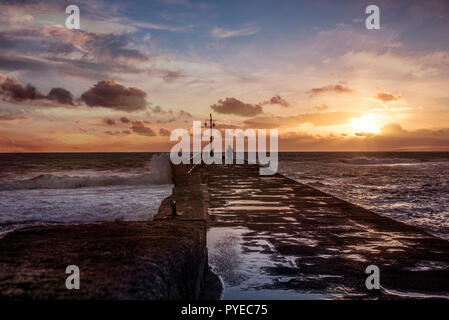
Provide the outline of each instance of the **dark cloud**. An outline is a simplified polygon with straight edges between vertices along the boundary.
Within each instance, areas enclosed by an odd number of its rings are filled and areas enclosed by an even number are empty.
[[[125,134],[131,134],[131,131],[129,130],[123,130],[122,133]]]
[[[266,105],[272,105],[276,104],[284,107],[288,107],[290,106],[289,102],[284,99],[279,95],[275,95],[269,100],[255,104],[248,104],[241,101],[235,98],[225,98],[224,100],[220,99],[217,104],[212,105],[211,108],[218,113],[227,114],[232,114],[241,116],[250,117],[256,116],[264,113],[262,106]]]
[[[11,71],[20,70],[41,71],[48,70],[42,62],[43,61],[38,61],[33,59],[20,57],[13,57],[5,55],[0,55],[0,69],[5,70],[9,70]]]
[[[125,87],[113,80],[108,81],[100,81],[88,90],[82,94],[81,98],[88,106],[95,107],[101,107],[130,112],[146,109],[147,104],[146,99],[146,93],[137,87]]]
[[[103,61],[107,60],[128,59],[143,61],[147,60],[148,56],[133,47],[131,39],[128,34],[96,33],[89,32],[82,30],[71,30],[59,25],[47,25],[42,28],[36,29],[23,29],[4,31],[0,32],[0,43],[3,49],[12,49],[24,53],[29,53],[31,47],[35,54],[49,54],[63,56],[67,56],[77,54],[81,54],[80,59],[88,61],[90,60]]]
[[[8,100],[12,101],[21,102],[27,100],[45,99],[46,97],[30,84],[23,86],[17,78],[13,77],[5,77],[0,74],[0,93],[3,97],[4,100]]]
[[[163,108],[158,105],[154,107],[150,107],[151,112],[158,114],[173,114],[173,111],[171,110],[167,110],[169,111],[164,110]]]
[[[169,130],[162,128],[160,128],[159,133],[160,136],[170,136],[171,132]]]
[[[93,33],[82,30],[68,30],[65,26],[55,25],[44,25],[46,26],[33,29],[19,29],[0,31],[0,69],[15,71],[22,70],[53,72],[61,74],[94,79],[103,78],[110,78],[120,74],[146,72],[145,68],[140,68],[139,63],[148,60],[148,56],[136,48],[129,34],[121,34]]]
[[[56,101],[61,104],[68,105],[74,105],[73,100],[73,95],[67,90],[63,88],[55,88],[51,89],[47,96],[48,99]]]
[[[115,125],[116,123],[117,122],[113,119],[109,118],[105,118],[104,120],[103,118],[103,122],[108,125]]]
[[[183,117],[192,118],[192,115],[190,113],[183,110],[180,110],[178,114],[179,114],[180,117]]]
[[[309,98],[311,98],[325,93],[332,92],[340,94],[349,94],[354,92],[354,90],[344,86],[343,84],[337,84],[335,85],[329,85],[322,87],[318,88],[314,88],[308,91],[309,95]]]
[[[103,132],[108,135],[115,135],[113,136],[118,135],[120,134],[120,131],[114,131],[116,132],[108,131]]]
[[[162,113],[164,112],[160,106],[154,106],[156,107],[152,108],[152,112],[157,113]]]
[[[131,121],[126,117],[124,116],[120,118],[120,121],[123,123],[128,123]]]
[[[51,89],[47,96],[38,91],[35,87],[28,83],[25,87],[16,77],[6,77],[0,74],[0,94],[4,100],[12,102],[20,102],[32,100],[46,100],[55,101],[61,104],[68,105],[74,105],[73,101],[73,97],[71,93],[67,90],[63,88],[55,88]]]
[[[402,97],[400,95],[396,96],[392,94],[385,92],[379,92],[376,97],[376,99],[380,100],[384,102],[395,101],[400,100]]]
[[[232,114],[247,117],[251,117],[256,116],[263,113],[262,105],[256,104],[248,104],[236,99],[232,97],[230,99],[229,97],[224,99],[225,100],[220,99],[217,104],[211,105],[211,107],[215,112],[223,114]]]
[[[88,37],[88,40],[83,43],[85,48],[98,57],[106,53],[109,57],[114,58],[120,58],[120,57],[133,59],[143,61],[147,60],[149,58],[147,56],[138,50],[130,47],[130,40],[127,35],[105,34],[99,34],[89,33],[85,32],[85,33],[79,37]]]
[[[145,121],[139,120],[133,120],[130,128],[132,131],[140,135],[150,136],[154,136],[157,134],[149,127],[147,127]]]
[[[277,104],[284,107],[288,107],[290,106],[289,102],[284,99],[278,95],[274,96],[269,100],[261,104]]]
[[[360,137],[369,137],[374,136],[374,134],[369,132],[357,132],[356,131],[355,136]]]
[[[94,79],[96,80],[100,77],[107,78],[112,73],[122,74],[123,73],[137,73],[141,71],[131,66],[125,65],[111,64],[76,60],[58,57],[51,57],[53,58],[43,57],[38,59],[27,57],[11,57],[9,53],[5,55],[0,53],[0,69],[11,71],[26,71],[52,73],[59,74],[65,76],[73,76]]]
[[[178,80],[178,79],[186,77],[186,76],[183,71],[175,71],[165,70],[167,71],[163,71],[162,77],[165,82],[172,82]]]

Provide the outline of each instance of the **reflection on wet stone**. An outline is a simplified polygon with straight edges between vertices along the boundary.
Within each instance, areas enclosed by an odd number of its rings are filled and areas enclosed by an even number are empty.
[[[201,174],[208,177],[207,187],[210,197],[208,208],[210,222],[207,238],[210,263],[224,282],[223,299],[377,299],[381,296],[388,299],[399,299],[423,294],[419,297],[447,296],[448,281],[447,272],[449,245],[447,241],[435,238],[411,226],[391,220],[294,181],[279,174],[272,177],[259,177],[257,166],[245,165],[230,168],[217,165],[199,169]],[[368,291],[365,286],[365,269],[368,263],[381,266],[381,290]]]

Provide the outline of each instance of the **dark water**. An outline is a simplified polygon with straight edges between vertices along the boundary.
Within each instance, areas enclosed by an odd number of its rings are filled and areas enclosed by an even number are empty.
[[[148,219],[154,215],[162,199],[171,192],[171,184],[168,159],[155,159],[153,153],[55,153],[51,154],[0,154],[0,235],[21,226],[46,223],[98,221],[116,219]],[[418,226],[440,237],[449,238],[449,153],[386,152],[382,153],[279,153],[279,171],[293,179],[400,221]]]
[[[61,223],[81,223],[117,220],[149,220],[156,214],[161,201],[170,194],[172,189],[171,170],[168,156],[154,153],[55,153],[51,154],[0,154],[0,237],[7,233],[21,227]]]
[[[409,224],[417,226],[435,235],[449,239],[449,152],[388,152],[382,153],[280,153],[279,172],[291,178],[348,201],[362,206],[375,212]]]

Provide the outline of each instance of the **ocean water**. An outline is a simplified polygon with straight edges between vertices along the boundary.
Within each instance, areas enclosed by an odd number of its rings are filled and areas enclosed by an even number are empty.
[[[0,154],[0,237],[18,228],[29,226],[68,223],[84,223],[119,220],[130,221],[150,220],[156,214],[162,200],[172,193],[172,174],[168,155],[153,153],[54,153],[52,154]]]
[[[409,152],[341,153],[280,153],[279,158],[279,172],[297,181],[371,210],[377,213],[408,224],[416,226],[442,238],[449,239],[449,152]]]
[[[152,153],[56,153],[52,154],[0,154],[0,237],[13,230],[27,226],[66,223],[82,223],[119,220],[149,220],[156,214],[161,201],[172,192],[171,172],[168,155]],[[449,153],[279,153],[279,172],[293,179],[386,216],[421,228],[440,237],[449,239]]]

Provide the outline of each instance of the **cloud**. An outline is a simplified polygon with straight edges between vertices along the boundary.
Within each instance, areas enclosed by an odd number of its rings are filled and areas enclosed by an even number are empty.
[[[159,133],[159,135],[164,136],[170,136],[171,132],[169,130],[162,128],[160,128]]]
[[[120,118],[120,121],[123,123],[128,123],[131,121],[126,117],[124,116]]]
[[[355,77],[367,74],[373,74],[382,75],[382,79],[392,79],[402,82],[422,79],[427,80],[430,76],[434,80],[439,77],[446,79],[449,73],[449,51],[433,51],[426,54],[418,55],[411,53],[400,54],[393,51],[389,51],[380,53],[376,50],[368,51],[364,50],[359,52],[353,51],[349,51],[342,56],[339,62],[340,66],[353,70],[347,76]]]
[[[248,25],[239,29],[228,29],[224,28],[216,27],[211,30],[211,34],[214,38],[221,39],[229,38],[234,37],[248,36],[256,34],[260,29],[260,28],[255,25]]]
[[[369,132],[357,132],[356,131],[355,136],[360,137],[369,137],[374,136],[374,134]]]
[[[160,119],[155,122],[162,124],[163,124],[175,122],[177,120],[174,118],[171,118],[167,119]]]
[[[400,129],[400,135],[397,131],[393,134],[391,133],[369,134],[359,133],[354,136],[343,135],[339,136],[332,134],[326,136],[316,135],[300,132],[290,132],[279,136],[279,149],[285,151],[414,151],[449,150],[449,128],[437,130],[422,129],[411,131],[403,130],[399,124],[394,124],[391,126],[387,124],[387,127]]]
[[[396,96],[392,94],[385,92],[379,92],[375,98],[384,102],[396,101],[401,99],[402,98],[400,95]]]
[[[407,131],[402,128],[399,124],[395,123],[391,123],[386,125],[381,128],[381,134],[389,136],[394,136],[403,135],[407,133]]]
[[[179,114],[180,117],[183,117],[192,118],[192,115],[190,113],[183,110],[180,110],[178,114]]]
[[[154,106],[156,107],[152,108],[152,112],[157,113],[162,113],[164,112],[162,108],[159,106]]]
[[[108,125],[115,125],[116,123],[117,122],[113,119],[109,118],[105,118],[104,120],[103,118],[103,122]]]
[[[45,99],[46,97],[30,84],[23,86],[20,82],[16,77],[5,77],[0,74],[0,93],[5,101],[6,100],[20,102],[27,100]]]
[[[136,49],[131,47],[131,40],[127,34],[99,33],[94,33],[81,30],[70,30],[63,26],[57,25],[46,25],[42,28],[36,29],[26,29],[2,32],[0,36],[7,39],[12,39],[9,44],[17,49],[27,52],[31,46],[36,53],[47,52],[60,55],[65,55],[82,54],[81,59],[101,61],[105,59],[111,59],[122,58],[143,61],[147,60],[148,56]],[[16,45],[20,42],[20,46]]]
[[[335,85],[328,85],[323,87],[315,88],[312,89],[308,91],[309,95],[309,99],[310,98],[323,94],[330,92],[332,92],[340,94],[349,94],[354,92],[355,91],[341,84],[337,84]]]
[[[136,68],[131,65],[121,64],[115,62],[105,63],[75,59],[70,59],[58,56],[46,57],[29,57],[20,55],[18,56],[13,52],[6,54],[2,54],[0,49],[0,69],[12,71],[28,71],[46,73],[52,73],[64,76],[73,76],[98,80],[100,78],[110,77],[111,74],[138,73],[142,71]]]
[[[218,113],[225,114],[232,114],[247,117],[253,117],[264,113],[262,106],[271,104],[269,105],[275,104],[279,105],[283,107],[288,107],[290,106],[289,102],[282,98],[280,95],[276,95],[269,100],[255,104],[251,104],[245,103],[237,99],[232,97],[230,98],[228,97],[223,100],[221,98],[216,104],[209,106]]]
[[[269,100],[262,103],[261,104],[261,105],[272,104],[277,104],[283,107],[288,107],[290,106],[289,102],[284,99],[278,95],[274,96]]]
[[[164,70],[162,73],[162,77],[165,82],[172,82],[181,78],[185,78],[186,76],[186,74],[181,70],[174,71],[168,70]]]
[[[146,99],[146,93],[137,87],[129,87],[127,88],[123,86],[116,81],[112,80],[100,81],[88,90],[82,94],[81,98],[89,107],[103,107],[122,111],[131,112],[145,109],[147,105]]]
[[[129,23],[133,26],[144,29],[157,30],[167,31],[176,32],[184,32],[192,29],[192,25],[182,26],[172,26],[154,23],[144,22],[137,22],[130,20]]]
[[[323,104],[319,106],[316,106],[312,109],[319,112],[321,111],[325,111],[329,109],[329,106],[325,104]]]
[[[69,30],[63,26],[46,24],[20,29],[0,30],[0,69],[13,71],[22,70],[53,72],[64,76],[71,75],[94,79],[109,77],[126,73],[133,74],[144,71],[139,63],[148,61],[150,57],[135,46],[129,34],[97,33],[88,32],[83,30]]]
[[[340,135],[330,134],[326,136],[318,135],[314,135],[302,132],[291,132],[279,135],[279,148],[283,151],[384,151],[414,151],[449,150],[449,128],[436,130],[422,129],[411,131],[404,130],[399,124],[389,124],[378,134],[372,134],[358,133],[353,136],[349,135]]]
[[[145,121],[139,120],[133,120],[130,128],[132,131],[140,135],[149,136],[154,136],[157,134],[149,127],[147,127]]]
[[[245,103],[232,97],[230,98],[228,97],[223,100],[221,99],[215,104],[210,106],[215,112],[223,114],[232,114],[246,117],[250,117],[258,115],[263,113],[262,106],[258,104],[254,105]]]
[[[294,116],[283,117],[279,116],[267,116],[248,119],[244,121],[244,125],[248,127],[259,128],[273,128],[293,126],[297,126],[306,123],[310,123],[317,127],[322,126],[331,126],[345,124],[349,122],[351,118],[355,118],[360,116],[360,114],[353,112],[337,111],[335,112],[325,112],[321,113],[319,112],[302,114]]]
[[[19,102],[35,100],[46,100],[55,101],[60,104],[67,105],[74,105],[73,101],[73,97],[71,93],[67,90],[63,88],[52,88],[47,96],[38,91],[35,87],[28,83],[25,87],[16,77],[6,77],[0,74],[0,94],[3,100],[11,102]]]
[[[73,100],[73,95],[67,90],[63,88],[55,88],[51,89],[47,96],[48,99],[56,101],[61,104],[68,105],[74,105]]]
[[[170,110],[167,111],[163,109],[163,108],[158,105],[154,107],[150,107],[148,108],[152,111],[151,112],[158,114],[173,114],[173,112],[174,111]]]
[[[18,112],[0,113],[0,121],[9,121],[24,120],[29,118],[25,116],[23,112],[18,111]]]
[[[108,135],[112,135],[115,136],[120,134],[122,132],[118,131],[113,132],[111,131],[105,131],[104,133]]]

